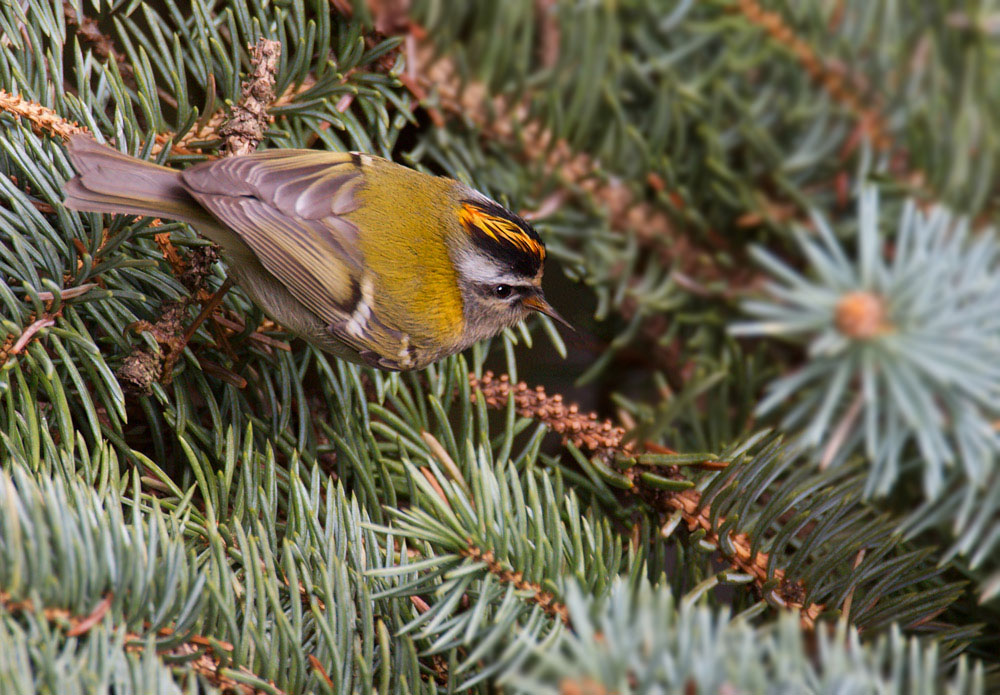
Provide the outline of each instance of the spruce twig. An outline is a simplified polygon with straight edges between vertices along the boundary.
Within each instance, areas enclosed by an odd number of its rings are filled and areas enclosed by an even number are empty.
[[[778,568],[770,576],[768,570],[769,556],[762,552],[752,553],[752,541],[744,534],[730,533],[724,544],[717,531],[726,521],[720,517],[713,525],[711,507],[703,502],[701,495],[697,490],[663,491],[643,487],[639,469],[634,467],[622,471],[630,483],[629,491],[665,514],[670,509],[679,512],[691,531],[703,530],[708,541],[721,549],[727,546],[733,550],[727,557],[735,569],[750,574],[762,595],[771,594],[782,605],[797,611],[804,627],[812,629],[824,606],[814,604],[804,605],[801,600],[806,590],[801,584],[784,581],[784,570]],[[559,393],[549,397],[542,387],[530,388],[523,382],[512,385],[506,374],[496,378],[488,372],[480,379],[470,373],[470,386],[482,393],[487,406],[496,409],[507,407],[508,400],[512,395],[518,415],[542,422],[563,436],[564,440],[610,463],[616,457],[627,457],[635,453],[633,445],[625,441],[625,430],[607,420],[599,421],[594,412],[584,416],[574,404],[566,405]],[[683,481],[679,473],[668,473],[669,477]],[[779,583],[775,588],[764,587],[773,584],[772,578]]]
[[[249,154],[255,151],[264,137],[271,118],[268,113],[268,109],[275,98],[274,89],[276,69],[281,52],[280,42],[261,37],[251,49],[251,71],[242,86],[242,95],[240,101],[233,107],[229,117],[219,130],[224,140],[224,156],[235,156]]]
[[[0,88],[0,109],[7,112],[24,118],[30,122],[33,130],[37,133],[47,133],[68,140],[70,136],[88,132],[86,128],[80,126],[76,123],[64,118],[54,111],[40,104],[4,90]]]
[[[531,597],[530,601],[538,605],[548,614],[559,619],[564,624],[569,625],[569,619],[568,612],[564,604],[556,600],[552,593],[544,590],[539,584],[526,581],[521,573],[507,568],[497,559],[492,551],[480,549],[470,542],[469,547],[461,554],[475,561],[484,563],[488,572],[496,577],[501,583],[511,585],[519,591],[528,593]]]
[[[891,235],[883,239],[878,224],[879,199],[875,188],[866,188],[860,197],[855,257],[836,236],[828,220],[814,215],[815,239],[802,232],[797,236],[803,254],[811,260],[811,278],[802,275],[760,248],[755,256],[778,280],[767,287],[774,299],[747,302],[746,309],[759,320],[732,325],[733,334],[784,337],[809,345],[808,363],[798,372],[774,380],[757,411],[766,414],[793,399],[797,406],[782,421],[788,431],[799,431],[802,445],[816,452],[824,466],[843,464],[851,453],[863,452],[871,465],[867,494],[885,495],[899,479],[910,444],[920,451],[925,494],[932,500],[946,492],[950,469],[976,486],[984,483],[1000,455],[1000,435],[993,426],[1000,414],[996,398],[1000,385],[994,357],[1000,329],[996,300],[1000,292],[1000,247],[990,233],[971,234],[968,220],[956,219],[941,206],[922,213],[913,201],[907,203]]]
[[[228,677],[223,669],[232,669],[257,679],[256,674],[243,667],[230,664],[230,655],[215,653],[220,649],[232,652],[233,645],[196,634],[186,636],[182,643],[157,651],[161,655],[182,659],[187,666],[221,689],[246,695],[283,695],[283,691],[270,684],[267,690],[258,689]],[[109,592],[88,615],[78,616],[63,608],[37,606],[31,599],[16,600],[9,593],[0,591],[0,607],[9,614],[40,613],[48,621],[58,626],[67,637],[80,637],[101,622],[110,609],[114,595]],[[140,651],[145,648],[146,636],[133,632],[126,632],[125,637],[128,648]],[[162,638],[174,635],[170,627],[161,627],[155,633]],[[146,628],[152,627],[147,621]]]

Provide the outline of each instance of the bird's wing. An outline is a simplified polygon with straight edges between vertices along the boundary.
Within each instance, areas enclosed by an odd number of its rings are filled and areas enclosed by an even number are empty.
[[[303,150],[273,150],[247,156],[202,163],[182,173],[184,187],[207,210],[241,238],[252,249],[266,269],[291,292],[296,299],[328,325],[329,330],[371,364],[390,369],[406,369],[412,364],[412,350],[407,336],[384,323],[376,311],[372,277],[367,275],[357,241],[358,229],[343,216],[358,206],[356,194],[363,181],[363,163],[359,155]]]

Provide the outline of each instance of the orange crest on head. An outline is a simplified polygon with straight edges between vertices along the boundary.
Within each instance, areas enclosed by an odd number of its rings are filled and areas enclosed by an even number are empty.
[[[545,249],[538,234],[526,221],[497,204],[487,200],[466,200],[459,211],[460,221],[473,238],[476,243],[500,259],[506,261],[518,272],[529,277],[535,276],[546,256]]]

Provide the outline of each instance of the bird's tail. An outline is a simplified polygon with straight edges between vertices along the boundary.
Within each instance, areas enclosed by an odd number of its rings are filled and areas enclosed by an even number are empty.
[[[196,224],[211,224],[215,221],[182,186],[180,172],[132,157],[83,135],[73,135],[67,145],[67,152],[78,174],[64,185],[65,205],[71,209],[90,212],[123,213],[166,218]]]

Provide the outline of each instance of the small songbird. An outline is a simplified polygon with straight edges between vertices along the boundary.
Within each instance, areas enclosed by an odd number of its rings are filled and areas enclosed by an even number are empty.
[[[188,222],[201,234],[220,245],[230,275],[273,320],[322,349],[343,358],[389,370],[418,369],[519,322],[534,309],[568,325],[544,298],[541,287],[545,249],[537,233],[527,222],[484,195],[455,180],[425,174],[372,155],[289,149],[269,150],[207,162],[179,171],[134,158],[79,134],[69,139],[68,154],[79,174],[64,185],[66,206],[75,210],[152,216]]]

